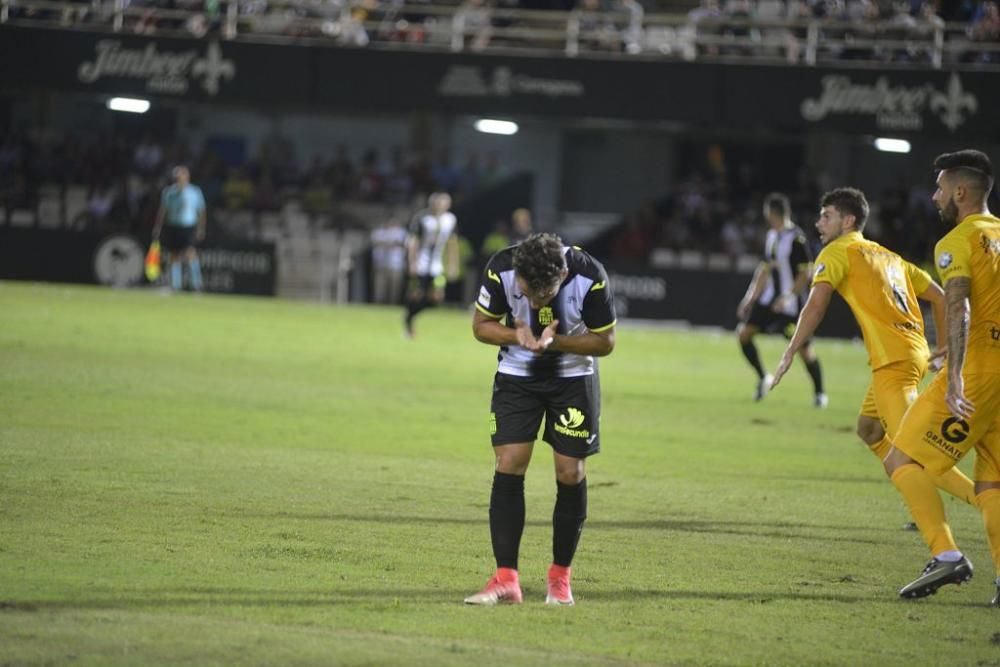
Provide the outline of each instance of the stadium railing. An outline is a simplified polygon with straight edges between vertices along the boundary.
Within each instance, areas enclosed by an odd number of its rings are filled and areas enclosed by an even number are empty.
[[[976,40],[967,23],[920,23],[905,27],[894,21],[782,20],[718,16],[695,21],[683,14],[644,14],[635,2],[632,11],[543,11],[459,6],[451,4],[380,5],[374,0],[336,9],[298,0],[276,0],[250,12],[234,1],[222,1],[214,13],[131,4],[123,0],[94,0],[85,3],[48,0],[0,0],[0,24],[48,26],[67,29],[198,38],[214,35],[228,40],[300,43],[416,50],[603,57],[772,62],[805,65],[844,64],[914,65],[936,68],[964,65],[1000,69],[1000,43]]]

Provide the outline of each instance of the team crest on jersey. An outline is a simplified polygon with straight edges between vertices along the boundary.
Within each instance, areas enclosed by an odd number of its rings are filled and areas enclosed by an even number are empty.
[[[547,306],[540,309],[538,314],[538,318],[539,324],[543,326],[547,326],[552,323],[553,319],[553,310]]]
[[[953,256],[948,252],[942,252],[938,259],[938,268],[945,269],[952,264]]]

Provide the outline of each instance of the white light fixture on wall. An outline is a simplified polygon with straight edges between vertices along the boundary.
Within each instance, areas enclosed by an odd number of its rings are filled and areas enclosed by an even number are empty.
[[[480,132],[491,134],[508,135],[512,135],[517,133],[519,128],[516,123],[509,121],[485,118],[477,120],[474,124],[475,129]]]
[[[107,108],[114,111],[134,113],[144,113],[148,111],[151,105],[149,101],[144,99],[123,97],[112,97],[107,102]]]
[[[905,154],[911,152],[911,145],[909,141],[898,139],[879,137],[874,140],[874,145],[876,149],[882,152],[902,153]]]

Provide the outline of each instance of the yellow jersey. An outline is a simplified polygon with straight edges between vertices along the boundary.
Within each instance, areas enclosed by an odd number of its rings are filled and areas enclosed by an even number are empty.
[[[858,232],[850,232],[839,237],[823,248],[816,260],[812,285],[822,282],[829,283],[848,303],[860,327],[869,357],[869,364],[873,370],[894,362],[909,359],[928,359],[929,350],[924,334],[924,324],[916,295],[923,293],[932,282],[931,276],[925,272],[879,244],[866,239]]]
[[[963,374],[1000,373],[1000,219],[992,215],[976,214],[965,218],[935,245],[935,261],[938,272],[944,284],[957,277],[965,277],[971,280],[969,300],[971,313]]]

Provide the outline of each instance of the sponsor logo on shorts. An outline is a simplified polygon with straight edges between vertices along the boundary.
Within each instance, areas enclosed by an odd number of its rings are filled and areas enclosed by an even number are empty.
[[[964,454],[960,450],[947,442],[938,434],[933,431],[929,430],[924,434],[924,439],[928,444],[945,453],[957,461]]]
[[[586,429],[581,429],[577,428],[585,421],[585,416],[579,409],[570,406],[565,413],[559,416],[559,421],[553,425],[554,430],[559,433],[567,436],[586,439],[591,438],[590,430]]]
[[[946,251],[941,253],[938,258],[938,264],[939,268],[944,269],[951,265],[953,258],[952,254]]]
[[[495,435],[497,430],[496,417],[495,412],[490,412],[490,434]]]
[[[547,306],[540,309],[538,314],[538,318],[539,324],[543,326],[547,326],[552,323],[553,319],[553,312],[551,308]]]
[[[960,443],[967,439],[969,431],[969,425],[967,421],[956,417],[950,417],[942,423],[941,429],[941,433],[944,439],[952,443]]]

